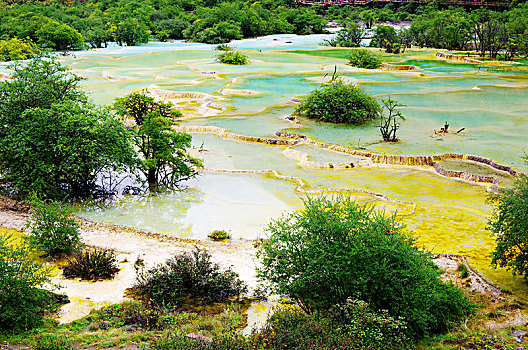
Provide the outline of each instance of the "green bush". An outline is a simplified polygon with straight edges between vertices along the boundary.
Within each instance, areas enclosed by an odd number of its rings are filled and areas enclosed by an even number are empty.
[[[204,303],[219,302],[226,301],[229,297],[238,296],[245,292],[247,288],[244,282],[238,279],[238,274],[229,268],[222,271],[219,266],[211,261],[211,256],[208,252],[197,249],[191,253],[182,253],[168,260],[163,264],[147,271],[138,267],[137,282],[134,287],[138,295],[145,297],[152,306],[174,308],[184,299]]]
[[[150,344],[150,349],[157,350],[248,350],[253,349],[243,336],[228,335],[215,339],[210,342],[192,339],[191,338],[179,335],[172,335],[166,338],[161,338],[156,340]]]
[[[360,346],[369,349],[406,349],[409,345],[405,336],[406,324],[402,319],[395,319],[389,315],[387,311],[373,312],[369,307],[368,303],[360,300],[348,299],[344,305],[338,305],[334,307],[333,314],[334,318],[344,325],[344,329],[346,333],[354,337],[358,342]]]
[[[381,60],[377,56],[377,55],[368,50],[364,49],[355,49],[351,51],[349,57],[348,57],[350,65],[360,68],[373,69],[379,68],[381,64]]]
[[[506,189],[500,193],[492,194],[489,199],[491,203],[495,205],[493,216],[489,219],[488,228],[495,234],[496,246],[492,254],[492,266],[500,266],[512,271],[514,275],[518,274],[528,278],[528,248],[526,244],[528,237],[528,177],[523,175],[519,175],[512,189]]]
[[[37,204],[37,208],[34,213],[32,219],[28,224],[31,231],[29,238],[30,245],[40,250],[45,252],[50,256],[54,257],[75,252],[80,247],[79,225],[71,216],[71,210],[57,202],[52,201],[48,202],[41,202]]]
[[[376,117],[380,111],[380,107],[376,99],[369,95],[360,88],[344,82],[340,79],[335,79],[309,94],[296,108],[295,113],[301,116],[326,122],[339,123],[344,123],[356,125],[364,124]]]
[[[95,325],[94,328],[119,328],[125,326],[133,326],[143,329],[154,330],[163,329],[165,325],[163,318],[166,315],[161,311],[147,308],[141,303],[134,301],[126,301],[126,302],[111,305],[92,312],[87,318]]]
[[[28,329],[41,325],[45,314],[56,311],[57,305],[54,294],[41,289],[43,285],[50,282],[51,270],[40,263],[34,258],[34,252],[24,245],[17,244],[14,238],[9,235],[0,235],[0,329]]]
[[[33,350],[74,350],[76,349],[70,341],[59,335],[49,334],[42,335],[38,335],[34,337],[33,342],[34,343],[32,347]]]
[[[23,60],[27,59],[32,58],[38,55],[41,51],[37,45],[36,45],[29,39],[22,39],[14,38],[10,40],[0,40],[0,61],[6,61]]]
[[[231,236],[229,232],[225,230],[213,230],[208,236],[211,240],[215,241],[219,241],[224,240],[231,239]]]
[[[217,56],[217,61],[221,63],[233,65],[245,65],[248,63],[248,59],[246,55],[238,51],[230,50],[226,50],[228,51],[224,51],[218,55]]]
[[[385,217],[384,213],[376,211],[371,207],[358,205],[349,197],[339,197],[332,200],[326,198],[306,199],[304,210],[286,215],[270,224],[267,229],[269,236],[267,240],[262,242],[258,254],[261,264],[258,274],[261,279],[270,282],[273,291],[280,294],[287,294],[294,298],[305,311],[315,313],[330,309],[333,305],[342,304],[350,297],[366,301],[376,310],[387,310],[392,317],[403,317],[408,326],[408,333],[417,336],[445,331],[452,323],[459,322],[472,313],[473,306],[462,292],[453,285],[443,283],[439,278],[440,272],[427,253],[420,250],[414,245],[414,239],[394,217]]]
[[[309,315],[301,310],[284,308],[276,310],[268,320],[266,324],[260,332],[253,334],[252,342],[255,349],[283,350],[298,349],[324,350],[329,349],[341,350],[352,349],[364,349],[358,341],[356,337],[343,331],[343,326],[328,317],[323,317],[317,318],[313,315]]]
[[[63,275],[68,278],[73,278],[77,277],[88,280],[107,279],[112,279],[119,270],[117,263],[115,251],[106,249],[96,248],[94,249],[89,249],[81,252],[68,259],[68,264],[63,267]]]

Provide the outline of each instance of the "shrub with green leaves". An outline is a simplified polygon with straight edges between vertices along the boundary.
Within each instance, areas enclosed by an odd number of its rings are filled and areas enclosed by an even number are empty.
[[[58,305],[53,294],[40,288],[50,282],[51,270],[35,259],[34,252],[26,246],[19,243],[10,235],[1,234],[0,239],[0,329],[14,329],[23,330],[36,327],[41,325],[45,314],[56,311]]]
[[[32,350],[73,350],[77,349],[73,346],[72,342],[62,336],[53,334],[44,334],[40,335],[34,336]]]
[[[216,241],[226,240],[231,239],[231,235],[228,231],[224,230],[213,230],[208,236],[211,240]]]
[[[378,312],[373,312],[365,301],[352,299],[349,298],[343,305],[336,305],[330,314],[344,326],[344,332],[349,335],[353,336],[357,341],[359,346],[370,349],[405,349],[409,347],[405,333],[407,327],[405,322],[402,318],[396,319],[390,316],[386,310],[382,310]]]
[[[73,278],[77,277],[88,280],[107,279],[112,279],[119,270],[115,253],[113,250],[97,248],[93,249],[87,249],[79,253],[68,259],[68,264],[63,267],[63,275],[68,278]]]
[[[348,58],[349,60],[349,64],[355,67],[362,68],[371,69],[375,69],[379,68],[381,64],[381,60],[379,59],[377,55],[366,49],[354,49],[353,51],[352,49]]]
[[[219,266],[211,261],[211,255],[206,251],[197,249],[191,253],[183,253],[175,256],[162,264],[147,271],[139,266],[137,276],[137,282],[134,287],[138,295],[144,297],[153,307],[160,307],[177,308],[182,300],[189,299],[195,302],[206,303],[226,301],[229,297],[238,296],[247,290],[245,283],[238,278],[238,274],[230,269],[221,270]]]
[[[8,61],[23,60],[35,57],[36,56],[41,53],[40,48],[36,45],[29,39],[23,39],[13,38],[10,40],[0,40],[0,61]]]
[[[528,278],[528,248],[526,244],[528,240],[528,177],[520,174],[511,189],[506,189],[502,192],[490,195],[489,201],[495,205],[493,216],[488,220],[488,229],[494,233],[496,242],[496,246],[492,254],[492,266],[500,266],[512,271],[514,275],[518,274]]]
[[[327,122],[357,125],[365,124],[376,117],[380,111],[380,107],[376,99],[368,94],[363,90],[353,84],[346,83],[341,79],[337,78],[323,85],[308,95],[296,108],[295,113],[301,116]]]
[[[30,245],[42,251],[46,252],[48,256],[54,257],[66,254],[70,254],[78,250],[80,245],[79,225],[71,215],[72,211],[67,207],[56,201],[51,201],[47,202],[39,202],[30,222],[26,226],[31,230],[31,234],[28,239]]]
[[[287,294],[298,302],[307,313],[320,313],[346,301],[350,297],[366,301],[375,310],[387,310],[393,318],[403,317],[408,326],[408,334],[418,336],[445,331],[452,324],[461,321],[473,313],[473,306],[463,292],[451,284],[443,283],[439,277],[441,272],[431,260],[430,255],[418,249],[412,236],[393,216],[389,217],[371,207],[356,204],[351,197],[337,197],[332,199],[324,198],[308,198],[303,210],[286,215],[268,225],[268,239],[262,242],[258,254],[261,264],[258,275],[261,279],[269,282],[273,291],[280,294]]]
[[[156,340],[150,344],[150,349],[155,350],[249,350],[253,349],[247,339],[240,335],[225,335],[218,338],[214,338],[211,342],[194,339],[180,335],[175,334],[162,338]]]
[[[248,56],[238,51],[232,50],[226,50],[228,51],[224,51],[216,56],[216,60],[221,63],[233,65],[244,65],[248,64]]]

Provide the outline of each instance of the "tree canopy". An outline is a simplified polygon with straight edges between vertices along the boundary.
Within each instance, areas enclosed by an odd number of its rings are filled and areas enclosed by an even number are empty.
[[[85,94],[79,87],[80,78],[54,60],[34,59],[27,64],[14,66],[14,79],[0,83],[0,168],[4,176],[20,194],[26,195],[32,193],[44,198],[60,198],[70,194],[89,193],[99,176],[106,172],[129,171],[136,163],[136,157],[130,141],[130,136],[119,120],[106,108],[96,106],[88,102]]]

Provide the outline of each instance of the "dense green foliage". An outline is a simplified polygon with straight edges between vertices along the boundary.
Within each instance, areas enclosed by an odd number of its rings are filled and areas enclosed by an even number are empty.
[[[159,307],[177,308],[182,300],[187,299],[204,303],[224,301],[233,296],[238,296],[246,291],[245,283],[238,279],[238,274],[230,269],[221,270],[219,266],[211,261],[211,255],[206,251],[197,250],[190,253],[183,253],[175,256],[163,264],[146,271],[140,266],[138,267],[137,282],[134,287],[137,294],[145,298],[152,306]]]
[[[279,309],[269,318],[264,328],[259,332],[254,334],[251,342],[257,350],[261,346],[267,349],[285,350],[290,349],[309,349],[320,350],[327,349],[355,349],[359,350],[374,349],[405,349],[410,348],[404,335],[405,323],[400,320],[396,320],[388,315],[385,311],[377,313],[370,310],[367,303],[356,300],[348,300],[345,304],[337,306],[331,310],[325,315],[318,318],[296,309]]]
[[[326,122],[339,123],[344,123],[356,125],[360,125],[368,122],[376,117],[380,109],[380,107],[376,100],[361,89],[353,84],[346,83],[342,80],[338,78],[333,80],[310,93],[296,108],[295,113],[301,116]]]
[[[75,254],[72,258],[68,258],[68,264],[62,267],[63,271],[63,275],[67,278],[74,278],[76,277],[87,280],[108,279],[112,279],[119,270],[117,266],[117,260],[115,252],[113,250],[96,248],[94,249],[86,249],[79,253]]]
[[[492,194],[490,200],[495,206],[494,213],[488,223],[490,230],[495,234],[496,242],[496,246],[492,254],[492,265],[503,267],[512,271],[514,275],[518,274],[528,277],[528,177],[521,175],[516,181],[513,188],[504,190],[503,192]]]
[[[330,309],[334,305],[344,303],[350,296],[367,302],[376,310],[387,310],[392,317],[402,317],[407,324],[409,333],[415,336],[445,331],[451,323],[459,322],[472,313],[473,308],[465,295],[453,285],[443,283],[439,278],[440,273],[427,253],[420,251],[414,244],[414,240],[393,217],[385,217],[384,213],[356,204],[351,197],[342,197],[333,201],[325,198],[307,199],[303,210],[286,215],[270,224],[268,228],[269,238],[262,243],[258,255],[262,264],[258,272],[260,278],[269,282],[273,291],[294,298],[305,311],[312,313]]]
[[[350,51],[349,59],[349,64],[355,67],[361,68],[372,69],[376,69],[381,65],[381,61],[377,55],[370,51],[365,49],[355,49]]]
[[[56,310],[57,306],[51,293],[41,289],[42,286],[50,282],[51,273],[50,269],[45,267],[34,258],[34,252],[27,247],[18,243],[9,235],[1,234],[0,239],[0,329],[28,329],[41,325],[45,314]]]
[[[40,202],[27,226],[31,231],[29,238],[30,245],[41,251],[46,252],[48,256],[54,257],[72,253],[78,249],[80,244],[79,225],[71,216],[72,212],[68,207],[62,205],[58,202],[50,201],[52,202]]]
[[[139,167],[144,174],[149,184],[156,184],[171,185],[185,178],[193,177],[198,174],[192,167],[201,167],[201,162],[187,153],[186,148],[190,147],[192,138],[190,134],[175,131],[172,127],[175,123],[174,118],[181,116],[181,112],[172,109],[172,105],[168,103],[156,102],[153,97],[148,96],[143,92],[130,94],[122,98],[116,98],[115,108],[123,115],[134,117],[135,125],[132,129],[134,143],[138,148],[142,156],[142,160]]]
[[[497,12],[482,8],[472,12],[466,12],[461,9],[438,10],[430,7],[422,14],[415,17],[411,26],[411,30],[415,43],[421,46],[458,50],[475,48],[483,56],[488,55],[493,58],[498,58],[502,52],[502,58],[512,59],[518,56],[528,55],[528,3],[504,12]]]
[[[20,3],[16,1],[0,2],[0,39],[29,38],[35,43],[39,43],[58,50],[77,48],[84,39],[91,47],[102,47],[112,40],[121,45],[135,45],[147,42],[151,36],[161,41],[173,39],[183,39],[214,44],[228,42],[235,39],[281,33],[311,34],[323,32],[326,21],[311,8],[291,8],[288,2],[281,0],[269,0],[258,2],[244,0],[232,1],[201,0],[185,1],[178,0],[174,1],[154,0],[144,1],[132,0],[101,1],[97,0],[88,3],[82,2],[69,6],[65,3],[57,1]]]
[[[350,47],[359,47],[362,39],[366,33],[366,30],[361,27],[358,23],[352,22],[346,22],[344,28],[338,31],[337,35],[334,39],[329,41],[327,40],[325,42],[331,46]]]
[[[79,87],[80,78],[72,74],[56,60],[34,59],[27,63],[14,66],[13,80],[0,82],[0,166],[4,176],[20,194],[26,195],[32,193],[44,198],[61,198],[69,194],[80,194],[89,193],[94,187],[98,176],[104,173],[114,174],[118,171],[127,171],[136,163],[135,152],[131,146],[129,134],[117,118],[106,109],[88,103],[85,94]]]
[[[23,60],[37,56],[42,51],[34,43],[29,40],[14,38],[10,40],[0,40],[0,61],[6,61]]]
[[[232,50],[227,50],[217,55],[217,61],[221,63],[235,65],[245,65],[249,62],[248,61],[247,55],[244,54],[238,51]]]

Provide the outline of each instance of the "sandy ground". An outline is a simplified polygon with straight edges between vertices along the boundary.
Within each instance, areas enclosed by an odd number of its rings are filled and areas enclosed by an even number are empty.
[[[134,263],[138,257],[143,259],[147,268],[163,262],[175,254],[185,251],[191,251],[196,248],[208,250],[212,255],[214,261],[224,268],[231,266],[249,286],[250,290],[257,285],[254,256],[255,250],[252,241],[235,241],[227,243],[187,240],[164,236],[129,228],[90,222],[80,218],[81,227],[80,232],[82,241],[85,245],[114,249],[117,254],[120,270],[117,276],[113,280],[92,282],[78,279],[64,279],[59,271],[52,281],[62,286],[58,292],[67,294],[71,302],[63,306],[60,312],[59,321],[63,323],[71,322],[88,314],[91,309],[126,300],[125,290],[134,284],[136,274]],[[0,202],[0,226],[23,232],[30,215],[25,211],[10,210],[2,207]]]

